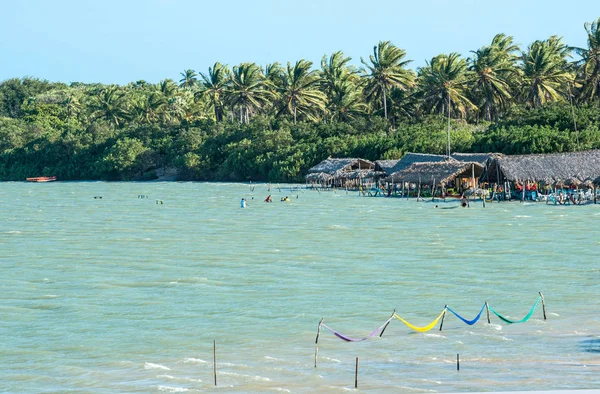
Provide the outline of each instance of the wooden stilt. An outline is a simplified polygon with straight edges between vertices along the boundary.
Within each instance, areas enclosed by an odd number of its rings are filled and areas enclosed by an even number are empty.
[[[359,358],[357,355],[356,359],[355,370],[355,383],[354,387],[357,388],[358,384],[358,374],[359,362]]]
[[[487,316],[488,324],[492,323],[491,322],[490,319],[489,306],[487,301],[486,300],[485,304]]]
[[[214,381],[214,385],[217,386],[217,375],[216,356],[216,340],[213,340],[213,367]]]
[[[320,335],[321,326],[324,320],[324,318],[322,318],[319,323],[318,325],[318,329],[316,337],[315,343],[318,344],[318,340]]]
[[[447,303],[444,308],[444,310],[441,321],[439,329],[439,331],[442,331],[444,321],[447,309]]]
[[[540,290],[539,294],[541,298],[543,310],[543,315],[545,321],[547,319],[546,314],[546,309],[544,297],[541,291]]]
[[[382,337],[383,334],[389,324],[390,324],[391,320],[387,322],[384,326],[379,336],[380,337]],[[395,308],[390,318],[394,318],[393,317],[395,314],[396,310]]]
[[[315,369],[317,367],[318,351],[318,346],[316,346],[315,351],[314,361],[314,365]]]
[[[461,370],[460,369],[460,364],[459,355],[457,352],[457,360],[456,358],[457,362],[457,371]]]

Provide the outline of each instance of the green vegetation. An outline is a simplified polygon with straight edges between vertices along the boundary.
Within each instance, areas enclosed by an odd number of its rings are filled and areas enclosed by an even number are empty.
[[[372,160],[400,158],[406,151],[446,154],[448,123],[454,152],[548,153],[600,148],[600,19],[584,25],[588,48],[571,48],[556,36],[533,42],[524,50],[516,46],[512,37],[498,33],[488,45],[473,51],[467,59],[456,53],[437,55],[415,72],[407,68],[410,62],[404,50],[387,41],[379,42],[359,69],[341,51],[324,56],[319,69],[304,59],[285,65],[244,63],[231,67],[217,62],[205,73],[189,69],[182,71],[180,83],[167,79],[155,84],[139,81],[124,86],[75,83],[67,84],[42,81],[34,78],[12,79],[0,83],[0,180],[21,180],[31,176],[56,175],[61,180],[152,180],[164,173],[177,173],[178,180],[301,181],[308,168],[327,157],[356,156]]]

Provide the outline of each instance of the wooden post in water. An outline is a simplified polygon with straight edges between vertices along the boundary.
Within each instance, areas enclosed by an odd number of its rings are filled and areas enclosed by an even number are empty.
[[[384,326],[379,336],[380,337],[382,337],[383,334],[389,324],[390,324],[391,320],[387,322]],[[390,318],[390,319],[394,317],[396,310],[395,308],[394,310]]]
[[[459,355],[457,352],[457,360],[456,358],[457,362],[457,371],[461,370],[460,369],[460,364]]]
[[[444,309],[440,325],[439,330],[440,331],[442,331],[444,320],[447,308],[447,303],[444,308]]]
[[[214,382],[215,386],[217,386],[217,375],[216,356],[216,340],[213,340],[213,364]]]
[[[545,321],[546,319],[546,309],[544,297],[541,291],[540,290],[539,294],[541,298],[543,310],[543,315]]]
[[[323,322],[324,318],[322,318],[320,322],[319,322],[317,334],[315,342],[316,343],[315,356],[314,361],[314,365],[315,369],[317,367],[318,351],[318,341],[320,333],[321,326]]]
[[[358,374],[359,362],[359,358],[357,355],[356,359],[355,370],[355,382],[354,387],[357,388],[358,384]]]
[[[489,306],[487,301],[486,300],[485,304],[487,316],[488,324],[492,323],[491,322],[490,319]]]

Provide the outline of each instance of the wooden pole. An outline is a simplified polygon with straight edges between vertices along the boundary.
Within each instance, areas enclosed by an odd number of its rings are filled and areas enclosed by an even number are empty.
[[[487,315],[488,324],[492,323],[491,322],[490,319],[489,306],[487,300],[485,303]]]
[[[314,360],[314,365],[315,369],[317,367],[318,355],[318,338],[319,340],[321,326],[324,320],[324,318],[322,318],[318,325],[318,328],[315,343],[316,344]]]
[[[461,370],[460,369],[460,364],[459,355],[457,352],[457,360],[456,358],[457,362],[457,371]]]
[[[217,385],[217,375],[216,356],[216,340],[213,340],[213,365],[214,383],[216,387]]]
[[[389,324],[390,324],[391,320],[387,322],[384,326],[379,336],[380,337],[382,337],[383,334]],[[393,318],[395,314],[396,310],[395,308],[390,318]]]
[[[355,382],[354,387],[357,388],[358,384],[358,374],[359,362],[359,358],[357,355],[356,359],[355,370]]]
[[[546,309],[544,297],[541,291],[540,290],[539,294],[541,298],[543,310],[543,315],[545,321],[546,319]]]
[[[318,325],[318,329],[316,337],[315,343],[318,344],[318,338],[319,340],[321,326],[324,320],[324,318],[322,318],[319,323]]]
[[[447,303],[444,308],[444,310],[441,321],[439,329],[439,331],[442,331],[444,320],[447,308]]]

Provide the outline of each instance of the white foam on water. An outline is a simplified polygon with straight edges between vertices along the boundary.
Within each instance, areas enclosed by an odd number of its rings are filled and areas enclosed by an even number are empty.
[[[162,365],[153,363],[145,362],[144,365],[144,369],[150,370],[152,369],[167,370],[171,370],[170,368]]]
[[[333,362],[337,363],[341,363],[341,361],[337,359],[326,357],[321,357],[322,359]]]
[[[283,360],[274,357],[268,356],[264,356],[265,359],[271,361],[281,361]]]
[[[428,337],[435,338],[439,338],[446,339],[447,337],[441,334],[424,333],[423,336]]]
[[[516,215],[515,218],[530,218],[533,216],[525,215]]]
[[[16,230],[12,230],[12,231],[5,232],[8,234],[21,234],[21,231]]]
[[[188,363],[203,364],[207,364],[210,362],[201,359],[193,358],[185,358],[184,360],[183,358],[183,363]]]
[[[291,391],[287,389],[278,387],[278,388],[273,389],[276,391],[281,392],[291,393]]]
[[[162,386],[158,386],[158,390],[164,392],[177,393],[181,392],[185,392],[189,391],[189,389],[180,387]]]

